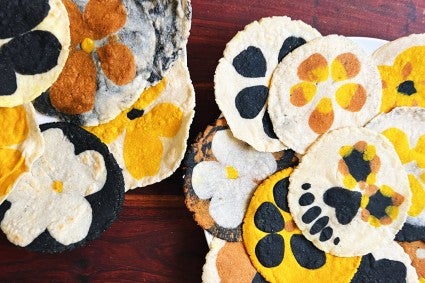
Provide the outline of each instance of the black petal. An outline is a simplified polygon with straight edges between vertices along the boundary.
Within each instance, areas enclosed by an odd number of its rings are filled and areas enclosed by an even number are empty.
[[[290,36],[292,37],[288,37],[283,43],[278,56],[278,62],[279,62],[291,52],[295,49],[302,45],[306,43],[306,40],[300,37]]]
[[[4,39],[14,37],[29,31],[38,25],[48,15],[50,8],[48,0],[0,0],[0,39]]]
[[[262,120],[263,128],[264,131],[267,135],[268,136],[273,139],[278,139],[278,138],[273,129],[273,127],[268,111],[266,111],[264,115]]]
[[[289,183],[289,179],[288,177],[281,180],[276,183],[273,189],[273,193],[274,199],[278,207],[286,212],[290,213],[287,199]]]
[[[268,95],[268,88],[264,86],[251,86],[253,87],[248,87],[241,90],[237,95],[235,99],[235,105],[241,117],[247,119],[252,119],[256,117],[260,112],[263,108],[266,102]]]
[[[269,202],[263,202],[260,206],[255,213],[254,218],[254,223],[258,229],[264,232],[271,233],[280,231],[284,229],[285,224],[284,219],[277,208],[273,203]]]
[[[326,257],[325,253],[317,248],[309,241],[302,235],[295,234],[291,238],[290,243],[293,255],[300,266],[309,269],[317,269],[325,265],[326,261]]]
[[[261,50],[256,47],[250,46],[244,50],[236,56],[233,60],[233,65],[238,73],[245,77],[252,78],[260,77],[264,77],[266,73],[267,68],[267,64],[264,56]]]
[[[363,256],[359,267],[351,282],[406,282],[406,278],[407,272],[406,266],[402,262],[385,259],[381,259],[376,261],[372,254],[368,254]]]
[[[52,34],[50,32],[37,30],[17,37],[13,39],[2,47],[2,50],[6,56],[10,59],[13,64],[15,71],[23,75],[32,75],[44,73],[50,70],[57,65],[57,61],[62,47],[57,38]]]
[[[16,75],[10,62],[6,57],[0,54],[0,94],[1,96],[13,94],[17,89]]]
[[[269,268],[278,266],[283,261],[284,255],[284,239],[281,235],[277,234],[269,234],[260,240],[256,246],[255,253],[260,263],[265,267]]]

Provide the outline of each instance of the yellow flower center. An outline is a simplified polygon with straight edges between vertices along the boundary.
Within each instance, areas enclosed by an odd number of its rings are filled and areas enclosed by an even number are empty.
[[[232,166],[226,166],[226,175],[228,179],[237,179],[239,175],[238,172],[238,170]]]
[[[95,44],[93,40],[89,38],[85,38],[82,42],[81,45],[81,49],[87,53],[91,53],[94,49],[95,48]]]
[[[55,180],[54,182],[53,180],[52,189],[58,193],[62,193],[63,191],[63,183],[64,182],[60,181]]]

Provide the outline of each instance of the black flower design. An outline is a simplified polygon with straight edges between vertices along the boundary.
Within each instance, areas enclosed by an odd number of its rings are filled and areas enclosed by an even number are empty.
[[[12,95],[17,89],[17,84],[16,73],[23,75],[32,75],[44,73],[56,66],[62,47],[58,39],[51,33],[47,31],[37,30],[32,30],[49,14],[50,6],[48,0],[18,0],[14,1],[0,1],[0,39],[11,39],[0,47],[0,86],[0,95]]]
[[[257,117],[265,105],[268,97],[268,86],[260,85],[254,85],[243,89],[238,93],[235,99],[235,105],[241,117],[245,119],[253,119]],[[250,46],[238,54],[233,60],[233,66],[238,73],[244,77],[249,78],[258,78],[265,77],[267,72],[267,62],[265,56],[259,47]],[[288,54],[298,47],[306,43],[306,40],[300,37],[290,36],[284,41],[277,57],[279,62]],[[277,139],[272,126],[268,112],[266,111],[262,120],[264,132],[272,139]]]

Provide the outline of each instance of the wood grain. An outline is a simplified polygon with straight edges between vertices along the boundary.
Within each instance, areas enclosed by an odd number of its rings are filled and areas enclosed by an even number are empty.
[[[184,172],[180,168],[173,176],[157,184],[127,194],[123,209],[117,221],[98,239],[87,246],[67,253],[53,255],[32,253],[10,245],[2,234],[0,237],[0,281],[5,281],[112,282],[200,282],[204,259],[208,249],[201,229],[197,227],[190,214],[185,208],[182,190],[182,176]],[[425,32],[425,1],[405,0],[394,1],[382,0],[371,1],[349,0],[315,0],[299,1],[257,0],[192,0],[193,16],[191,35],[188,45],[188,63],[196,93],[196,114],[190,134],[190,140],[218,117],[219,111],[214,99],[213,80],[215,68],[227,42],[248,23],[266,16],[283,15],[302,20],[318,29],[323,35],[336,33],[348,36],[367,36],[390,40],[413,33]]]

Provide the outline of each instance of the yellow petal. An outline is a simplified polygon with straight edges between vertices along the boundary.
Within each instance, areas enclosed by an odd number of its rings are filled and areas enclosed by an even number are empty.
[[[307,82],[302,82],[300,83],[295,85],[291,88],[290,93],[290,101],[294,106],[301,107],[305,105],[311,101],[316,93],[317,88],[315,84]]]
[[[27,168],[25,164],[25,160],[20,151],[9,149],[0,149],[0,199],[8,194],[12,186],[19,176],[23,173],[27,171]]]
[[[408,136],[401,130],[397,128],[390,128],[382,132],[383,135],[387,137],[394,146],[395,149],[400,159],[403,164],[409,163],[411,160],[410,148]]]
[[[355,77],[360,72],[361,66],[360,62],[354,54],[350,53],[345,53],[337,56],[333,61],[331,65],[331,71],[332,77],[334,81],[340,81],[350,79]]]
[[[182,122],[183,112],[176,106],[169,103],[164,103],[156,106],[148,113],[139,119],[135,120],[127,129],[126,135],[124,141],[124,160],[126,168],[134,178],[139,180],[144,177],[156,175],[159,171],[163,153],[163,146],[160,137],[172,137],[177,134]]]
[[[0,148],[7,146],[9,146],[23,142],[28,136],[29,128],[27,123],[27,119],[26,112],[23,106],[18,106],[11,108],[0,108],[0,125],[1,129],[0,134]]]
[[[166,86],[166,78],[163,78],[162,80],[155,85],[149,88],[143,92],[138,100],[133,106],[133,108],[142,109],[144,109],[154,101],[164,90]]]
[[[425,208],[425,191],[423,187],[419,181],[418,181],[414,175],[410,174],[408,174],[408,175],[410,186],[412,193],[412,204],[408,212],[408,216],[414,217],[418,216]]]
[[[133,106],[119,114],[116,118],[107,123],[92,127],[84,127],[85,129],[94,134],[101,139],[104,143],[108,144],[113,142],[125,129],[129,125],[133,124],[135,123],[126,116],[132,109],[136,109],[143,110],[150,104],[162,93],[165,88],[166,84],[165,78],[155,85],[147,89],[142,93],[140,97]]]
[[[351,112],[356,112],[360,111],[363,107],[367,99],[366,92],[362,85],[353,83],[348,83],[350,84],[345,84],[340,87],[336,92],[336,100],[339,105],[344,109]]]
[[[126,168],[133,178],[139,180],[147,176],[154,176],[159,172],[161,159],[163,154],[163,146],[159,137],[160,136],[149,135],[152,133],[143,133],[134,131],[130,132],[127,132],[124,142],[123,151],[124,149],[124,161]]]

